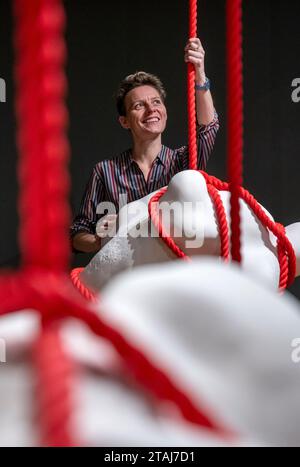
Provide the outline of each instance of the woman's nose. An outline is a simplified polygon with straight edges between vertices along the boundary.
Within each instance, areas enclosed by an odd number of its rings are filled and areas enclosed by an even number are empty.
[[[147,107],[146,107],[148,112],[152,112],[154,109],[154,104],[150,102],[148,104],[147,102]]]

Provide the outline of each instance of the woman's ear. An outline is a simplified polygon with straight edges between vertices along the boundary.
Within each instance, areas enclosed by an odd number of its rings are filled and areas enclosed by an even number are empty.
[[[128,123],[127,120],[126,116],[119,116],[119,122],[120,124],[123,128],[128,130],[130,128]]]

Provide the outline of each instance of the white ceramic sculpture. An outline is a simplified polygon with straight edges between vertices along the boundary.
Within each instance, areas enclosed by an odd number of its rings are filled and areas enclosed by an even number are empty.
[[[76,437],[85,445],[118,446],[196,446],[219,445],[253,445],[300,446],[300,409],[299,398],[300,376],[300,305],[290,294],[281,296],[244,274],[236,265],[224,265],[215,259],[197,258],[191,263],[176,261],[160,265],[144,266],[121,274],[103,289],[98,307],[102,321],[113,327],[160,369],[199,407],[218,423],[236,434],[230,441],[189,423],[168,405],[154,403],[140,386],[136,386],[124,363],[110,344],[96,337],[81,323],[67,320],[61,324],[61,338],[66,350],[81,368],[75,386],[74,425]],[[0,334],[6,343],[6,363],[0,364],[0,445],[39,445],[39,428],[36,422],[35,377],[31,364],[31,346],[39,330],[39,319],[33,312],[21,312],[16,315],[8,315],[0,319]]]
[[[114,238],[108,238],[102,249],[98,252],[80,275],[82,282],[96,290],[100,290],[116,273],[135,266],[152,263],[159,263],[175,259],[174,253],[156,236],[150,235],[156,232],[149,220],[147,205],[153,193],[140,200],[129,204],[120,209],[119,220],[119,227]],[[171,227],[170,232],[183,232],[174,238],[178,246],[189,256],[201,255],[220,256],[220,240],[214,207],[203,176],[199,172],[188,170],[175,175],[171,181],[166,192],[159,201],[166,225],[170,219]],[[243,259],[242,266],[243,270],[262,280],[274,289],[278,288],[279,278],[279,266],[277,258],[276,237],[264,227],[243,200],[241,201],[242,255]],[[286,233],[294,248],[297,258],[297,268],[296,275],[300,275],[300,221],[286,227]],[[229,204],[230,194],[226,191],[219,191],[227,216],[229,220]],[[175,209],[173,217],[168,215],[174,203],[180,208]],[[148,232],[147,237],[139,236],[139,232]],[[192,240],[192,236],[197,231],[199,238]],[[272,215],[264,209],[267,215],[272,219]]]

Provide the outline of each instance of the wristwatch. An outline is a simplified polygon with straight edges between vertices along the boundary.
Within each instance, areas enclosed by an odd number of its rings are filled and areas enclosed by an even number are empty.
[[[197,84],[195,84],[195,87],[196,91],[200,91],[205,90],[205,91],[210,89],[210,82],[209,78],[206,77],[205,81],[203,85]]]

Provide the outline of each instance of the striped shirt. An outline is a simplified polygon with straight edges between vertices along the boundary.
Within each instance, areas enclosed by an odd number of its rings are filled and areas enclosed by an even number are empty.
[[[189,169],[189,160],[188,147],[184,146],[178,149],[171,149],[163,145],[161,150],[153,162],[148,176],[146,181],[142,171],[136,162],[131,157],[131,149],[126,150],[114,159],[101,161],[95,165],[85,190],[81,203],[79,211],[74,220],[71,226],[71,237],[80,232],[84,232],[95,233],[96,225],[100,217],[96,212],[98,204],[102,202],[113,202],[117,213],[118,212],[120,195],[127,194],[127,202],[131,202],[139,199],[167,185],[172,177],[177,173]],[[216,113],[214,119],[209,125],[202,125],[197,127],[197,150],[198,168],[202,170],[206,168],[207,162],[213,148],[217,131],[219,127],[218,117]]]

